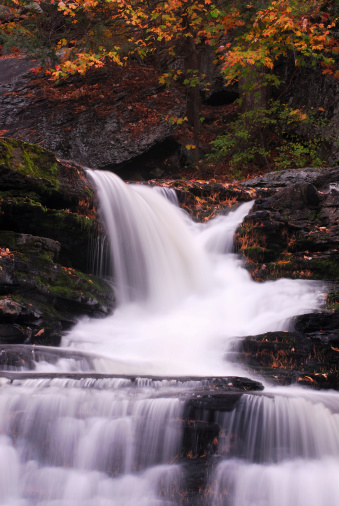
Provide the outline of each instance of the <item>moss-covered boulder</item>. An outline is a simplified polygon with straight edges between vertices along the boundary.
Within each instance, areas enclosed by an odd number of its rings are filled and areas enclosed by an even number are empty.
[[[110,313],[113,305],[113,293],[111,287],[102,280],[96,277],[56,263],[54,259],[58,252],[59,244],[52,240],[38,237],[16,234],[14,238],[16,250],[0,248],[0,314],[1,318],[0,331],[0,342],[18,342],[48,344],[58,345],[62,332],[75,323],[78,317],[85,314],[100,317]],[[15,332],[9,329],[9,323],[15,327]]]
[[[90,274],[90,242],[97,237],[99,226],[95,206],[94,193],[82,168],[74,164],[57,160],[54,154],[38,146],[12,139],[0,138],[0,308],[0,342],[58,344],[61,334],[82,315],[101,316],[111,313],[114,303],[114,295],[110,285]]]
[[[89,267],[88,256],[88,247],[89,237],[97,235],[98,221],[94,206],[94,193],[86,177],[85,172],[81,167],[74,164],[57,160],[54,154],[38,146],[13,139],[0,138],[0,229],[3,230],[46,237],[59,241],[61,245],[60,258],[68,266],[87,271]]]
[[[0,182],[2,191],[15,191],[17,195],[25,196],[32,191],[41,203],[57,209],[67,208],[74,212],[89,211],[93,208],[93,191],[86,179],[84,171],[81,167],[70,162],[61,161],[56,158],[55,154],[39,146],[14,139],[6,138],[0,138]]]

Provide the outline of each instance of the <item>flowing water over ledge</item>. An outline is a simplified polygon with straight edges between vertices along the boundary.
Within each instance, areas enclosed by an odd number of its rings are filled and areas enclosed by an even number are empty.
[[[2,350],[3,373],[0,382],[0,504],[11,506],[124,506],[140,505],[317,506],[339,505],[339,490],[336,478],[339,470],[339,394],[329,392],[319,393],[295,388],[273,389],[266,385],[264,392],[245,393],[250,384],[239,389],[233,376],[249,376],[241,366],[227,361],[227,354],[233,339],[272,330],[287,330],[293,316],[313,311],[321,306],[323,295],[321,285],[305,281],[282,280],[258,284],[253,282],[232,250],[232,236],[252,205],[244,204],[228,214],[203,225],[194,223],[177,206],[173,195],[138,186],[125,185],[113,174],[89,171],[97,186],[109,247],[97,248],[97,271],[113,280],[120,303],[114,315],[102,320],[83,319],[64,338],[60,349],[28,348],[15,362],[11,349]],[[203,379],[217,376],[227,379]]]

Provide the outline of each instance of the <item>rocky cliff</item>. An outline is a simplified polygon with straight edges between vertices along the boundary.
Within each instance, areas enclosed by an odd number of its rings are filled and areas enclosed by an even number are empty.
[[[62,158],[69,159],[93,168],[122,164],[139,156],[172,135],[174,127],[164,119],[166,115],[180,117],[184,112],[184,100],[174,89],[170,92],[163,86],[159,86],[159,77],[153,69],[132,63],[127,70],[117,67],[94,72],[81,79],[71,79],[57,86],[46,78],[39,77],[32,71],[38,64],[16,57],[7,59],[0,59],[0,129],[3,135],[19,138],[25,141],[37,143],[54,152]]]

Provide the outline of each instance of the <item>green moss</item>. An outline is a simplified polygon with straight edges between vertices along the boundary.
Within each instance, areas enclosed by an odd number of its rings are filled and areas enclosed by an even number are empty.
[[[250,262],[259,263],[270,262],[279,258],[280,252],[275,250],[276,249],[262,247],[258,246],[249,246],[251,247],[242,248],[241,252],[245,255]]]
[[[36,196],[36,194],[32,193],[25,196],[11,196],[9,191],[6,197],[4,196],[0,204],[1,208],[7,208],[8,206],[20,208],[21,207],[27,209],[29,206],[41,208],[43,211],[47,211],[47,208],[43,206],[39,200],[35,200],[32,196]]]
[[[48,288],[50,293],[69,300],[91,299],[93,298],[97,299],[99,303],[105,304],[103,298],[111,296],[112,291],[109,285],[100,279],[92,275],[87,275],[79,271],[76,271],[72,269],[58,268],[57,275],[55,280],[51,280]]]
[[[334,259],[319,259],[315,258],[310,260],[297,259],[293,259],[285,263],[272,263],[267,265],[267,279],[277,279],[283,277],[287,277],[295,279],[333,280],[339,280],[339,263]]]
[[[326,299],[326,308],[333,311],[339,311],[339,290],[335,288],[334,288],[329,291],[329,292]]]
[[[339,264],[337,260],[333,259],[318,259],[314,258],[308,262],[309,268],[314,276],[314,279],[335,280],[339,280]]]
[[[22,251],[15,253],[15,275],[20,285],[24,287],[26,291],[36,290],[48,298],[55,296],[66,301],[72,301],[86,303],[90,299],[96,299],[99,304],[104,306],[112,300],[112,288],[104,281],[94,276],[69,268],[67,268],[53,262],[49,251]]]
[[[253,231],[254,227],[252,223],[244,221],[242,225],[237,231],[236,233],[240,236],[242,237],[247,236],[248,233],[252,231]],[[246,218],[245,219],[246,221]]]
[[[258,263],[262,261],[263,261],[265,253],[265,249],[261,247],[257,246],[250,246],[252,247],[247,247],[242,249],[243,254],[251,261]]]
[[[59,187],[57,160],[54,154],[39,146],[14,139],[8,138],[0,138],[0,163],[11,170],[36,178],[40,178],[48,180],[50,186],[56,189],[60,188]]]
[[[63,314],[50,304],[45,303],[39,300],[33,299],[29,297],[21,295],[15,295],[11,294],[11,299],[27,308],[28,309],[33,306],[33,307],[38,309],[41,313],[43,315],[44,325],[49,322],[49,323],[63,319]]]

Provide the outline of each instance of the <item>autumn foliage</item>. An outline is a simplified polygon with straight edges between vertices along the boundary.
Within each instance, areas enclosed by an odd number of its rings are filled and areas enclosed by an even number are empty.
[[[48,54],[54,53],[56,65],[51,61],[51,73],[54,80],[76,73],[84,73],[90,67],[104,65],[109,59],[119,65],[126,65],[131,57],[145,58],[152,56],[157,58],[166,57],[168,62],[174,57],[180,58],[184,39],[191,39],[195,48],[199,50],[206,45],[212,48],[215,54],[215,63],[221,62],[225,78],[229,81],[237,79],[245,69],[256,65],[272,71],[276,60],[290,52],[294,53],[296,65],[300,65],[309,57],[321,61],[327,74],[335,71],[333,53],[338,52],[338,45],[332,34],[336,21],[328,10],[321,10],[326,2],[319,0],[295,0],[255,1],[247,4],[239,0],[235,2],[200,0],[36,0],[37,8],[28,7],[33,3],[20,0],[7,0],[8,4],[18,16],[1,27],[2,32],[13,37],[13,42],[18,42],[19,31],[38,46],[39,36],[44,45],[43,30],[50,28],[50,45]],[[197,79],[202,80],[198,68],[191,68],[191,76],[185,76],[194,87]],[[50,17],[50,27],[42,19]],[[180,72],[171,74],[176,78],[180,77]],[[27,3],[27,10],[21,8]]]
[[[339,72],[336,67],[335,58],[339,50],[338,42],[335,37],[336,9],[333,2],[326,0],[238,0],[232,2],[224,0],[35,0],[33,9],[32,2],[22,0],[4,0],[16,14],[0,27],[0,41],[8,45],[24,47],[26,52],[33,54],[42,61],[42,69],[53,80],[57,82],[74,74],[83,74],[92,68],[103,67],[108,63],[127,67],[131,61],[153,65],[161,75],[159,83],[170,87],[174,81],[186,89],[187,103],[187,114],[181,118],[168,118],[169,121],[181,123],[186,120],[193,128],[194,138],[193,150],[199,142],[200,114],[200,92],[210,84],[202,69],[201,61],[206,55],[221,71],[227,84],[238,80],[242,83],[240,89],[241,94],[263,94],[263,90],[282,84],[275,70],[280,60],[287,57],[293,60],[296,67],[306,65],[320,65],[324,74],[330,74],[339,80]],[[259,101],[258,106],[267,106]]]

